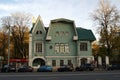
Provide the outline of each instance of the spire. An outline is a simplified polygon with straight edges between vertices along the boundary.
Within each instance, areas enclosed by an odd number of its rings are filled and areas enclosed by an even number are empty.
[[[34,27],[36,20],[34,16],[33,15],[32,20],[32,24]]]
[[[32,19],[32,23],[35,23],[36,21],[35,17],[33,15]]]

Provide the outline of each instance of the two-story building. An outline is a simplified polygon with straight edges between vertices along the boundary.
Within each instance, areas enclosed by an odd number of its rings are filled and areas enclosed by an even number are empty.
[[[39,65],[50,65],[54,67],[59,66],[65,65],[69,65],[78,66],[82,64],[89,63],[94,60],[94,57],[92,55],[92,51],[91,42],[95,40],[95,36],[93,34],[91,30],[85,29],[80,27],[76,27],[74,21],[72,20],[62,18],[51,20],[51,21],[48,27],[45,27],[42,21],[40,16],[39,16],[36,21],[37,22],[34,22],[29,35],[29,65],[33,67],[37,67]]]

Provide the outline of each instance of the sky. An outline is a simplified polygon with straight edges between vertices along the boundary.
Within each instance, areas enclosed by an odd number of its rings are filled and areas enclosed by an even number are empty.
[[[99,4],[99,0],[0,0],[0,18],[4,16],[8,16],[12,13],[18,12],[29,13],[36,18],[40,15],[42,19],[45,26],[47,27],[49,25],[50,21],[51,20],[59,18],[64,18],[72,20],[76,21],[75,22],[76,27],[80,27],[88,29],[91,29],[96,36],[95,28],[96,29],[93,21],[91,17],[90,18],[91,13],[92,13],[97,9]],[[120,9],[120,0],[109,0],[111,4],[116,6],[119,11]]]

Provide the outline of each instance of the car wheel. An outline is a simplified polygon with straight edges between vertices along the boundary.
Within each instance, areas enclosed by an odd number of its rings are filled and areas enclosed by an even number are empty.
[[[21,72],[19,69],[18,72]]]
[[[9,72],[9,70],[7,69],[5,69],[5,72]]]
[[[39,70],[36,71],[39,72]]]
[[[79,71],[79,68],[76,68],[75,71]]]

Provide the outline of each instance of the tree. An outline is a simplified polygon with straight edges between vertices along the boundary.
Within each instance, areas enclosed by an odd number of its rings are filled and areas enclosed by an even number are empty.
[[[3,27],[2,27],[5,32],[6,34],[7,32],[8,38],[7,40],[9,40],[7,41],[8,45],[8,56],[7,54],[8,59],[6,60],[8,60],[8,64],[9,64],[10,54],[10,29],[12,22],[12,18],[9,16],[5,16],[7,17],[3,17],[2,20],[1,18],[2,22]],[[3,51],[4,49],[3,53],[4,59],[6,59],[6,55],[5,57],[6,53],[5,55],[6,51],[5,48],[6,50],[6,40],[2,42],[4,43],[4,47],[2,44],[3,47]],[[5,38],[5,35],[3,31],[3,40]]]
[[[99,49],[99,45],[97,41],[94,41],[92,44],[92,51],[93,55],[92,53],[93,56],[98,56],[99,51],[98,53]]]
[[[12,16],[14,24],[13,22],[14,27],[13,25],[11,32],[12,31],[13,40],[14,46],[15,58],[26,58],[26,57],[28,54],[28,42],[26,44],[25,40],[26,42],[26,38],[27,40],[28,41],[28,38],[25,36],[27,35],[28,36],[29,31],[28,28],[30,25],[30,15],[28,14],[22,13],[16,12],[18,13],[13,13]]]
[[[6,50],[8,47],[8,40],[7,42],[8,38],[8,35],[4,29],[2,27],[0,30],[0,36],[1,34],[0,39],[0,56],[3,56],[4,60],[6,60],[6,54],[7,56]]]
[[[113,42],[113,40],[116,34],[114,33],[119,29],[119,25],[120,17],[119,13],[115,6],[111,6],[110,3],[111,2],[109,2],[106,0],[107,1],[101,0],[100,3],[100,4],[99,8],[95,10],[95,11],[92,15],[93,20],[97,23],[99,29],[100,39],[99,41],[102,46],[106,47],[106,53],[107,51],[106,55],[110,55],[112,51],[113,45],[114,40]]]
[[[106,47],[104,45],[100,45],[99,42],[95,41],[92,43],[92,52],[95,59],[97,62],[98,56],[100,56],[104,59],[106,55],[107,51],[106,53]]]
[[[28,57],[28,41],[29,43],[28,38],[29,36],[28,35],[29,31],[28,28],[30,25],[30,16],[31,18],[30,14],[26,13],[23,13],[17,12],[12,14],[11,14],[10,18],[3,17],[2,22],[2,24],[5,24],[3,26],[5,27],[6,26],[10,27],[11,33],[11,42],[13,45],[14,46],[13,51],[14,55],[13,53],[13,58],[26,58],[27,55]],[[8,30],[8,28],[5,29]],[[8,24],[9,21],[9,26]],[[27,39],[27,43],[26,41]]]

